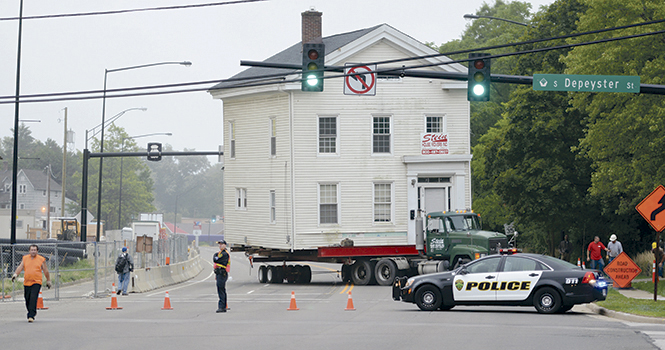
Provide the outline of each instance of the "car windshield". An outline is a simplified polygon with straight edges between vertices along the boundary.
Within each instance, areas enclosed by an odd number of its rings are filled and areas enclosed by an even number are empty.
[[[539,258],[546,264],[555,269],[560,270],[566,270],[579,269],[581,268],[577,266],[564,260],[559,259],[554,257],[543,255],[539,256]]]

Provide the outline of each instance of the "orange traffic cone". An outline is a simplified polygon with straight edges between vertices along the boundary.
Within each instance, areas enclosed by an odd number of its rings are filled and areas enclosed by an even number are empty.
[[[37,310],[47,310],[48,308],[49,307],[45,307],[43,303],[42,293],[40,290],[37,302]]]
[[[345,309],[345,311],[355,311],[356,309],[354,307],[352,298],[351,293],[349,290],[348,294],[348,298],[347,305]]]
[[[115,285],[113,282],[112,287],[111,306],[106,308],[108,310],[115,310],[122,309],[122,307],[118,307],[117,299],[116,296],[116,292]]]
[[[577,266],[580,267],[581,267],[581,262],[579,257],[577,261]]]
[[[170,299],[168,291],[166,291],[164,302],[164,306],[163,306],[162,310],[173,310],[173,308],[171,306]]]
[[[299,310],[299,308],[297,308],[296,303],[295,297],[295,293],[296,292],[292,291],[290,305],[288,309],[287,307],[287,311],[290,311]]]
[[[586,269],[585,264],[586,263],[582,262],[582,269]]]

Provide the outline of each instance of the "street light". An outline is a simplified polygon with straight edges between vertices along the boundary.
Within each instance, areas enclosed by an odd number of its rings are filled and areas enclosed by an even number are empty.
[[[119,192],[119,208],[118,221],[119,229],[122,229],[121,219],[122,201],[122,191],[123,169],[123,161],[124,157],[121,157],[120,177]],[[172,133],[168,132],[169,133],[165,133],[154,133],[132,136],[122,138],[121,147],[121,153],[125,152],[124,151],[124,144],[125,140],[129,139],[133,139],[152,136],[158,136],[162,135],[167,136],[172,136]]]
[[[192,62],[187,61],[181,62],[163,62],[140,65],[113,69],[105,69],[103,93],[103,101],[100,144],[100,153],[103,153],[104,139],[105,115],[106,92],[107,88],[107,79],[108,73],[130,70],[163,65],[169,65],[174,64],[186,66],[191,66]],[[98,192],[97,217],[96,240],[99,241],[101,229],[100,225],[101,219],[101,204],[102,182],[103,157],[100,157],[99,171]]]
[[[491,16],[477,15],[469,14],[465,14],[463,17],[466,19],[477,19],[481,18],[492,19],[503,21],[519,25],[526,26],[531,26],[528,24],[511,20]]]
[[[94,137],[98,134],[102,132],[101,128],[102,124],[100,123],[94,127],[85,131],[86,132],[85,143],[85,149],[88,149],[88,141]],[[135,108],[130,108],[120,112],[109,119],[106,123],[105,127],[112,123],[125,114],[126,112],[134,110],[147,111],[147,108],[143,107],[137,107]],[[88,132],[92,132],[91,136]]]

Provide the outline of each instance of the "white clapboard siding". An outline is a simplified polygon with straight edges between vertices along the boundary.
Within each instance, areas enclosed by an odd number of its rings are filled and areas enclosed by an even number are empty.
[[[356,246],[371,245],[407,244],[409,213],[407,194],[411,185],[407,180],[407,168],[403,156],[420,156],[420,134],[425,132],[425,115],[441,115],[445,117],[445,126],[451,155],[469,155],[469,108],[465,89],[442,90],[443,81],[406,77],[397,81],[378,81],[376,96],[343,95],[343,78],[326,79],[324,92],[303,92],[291,85],[269,92],[240,94],[224,96],[225,144],[225,237],[231,243],[282,249],[311,249],[321,246],[337,245],[345,238],[351,238]],[[413,56],[407,50],[388,40],[379,40],[340,62],[326,62],[326,64],[363,63]],[[337,183],[339,224],[319,224],[318,188],[320,183]],[[318,155],[318,116],[336,116],[338,120],[337,155]],[[392,183],[392,220],[388,223],[373,223],[373,188],[375,182]],[[391,154],[372,155],[372,116],[386,115],[391,117]],[[441,170],[454,172],[464,168],[464,197],[466,203],[471,204],[470,165],[457,162],[443,163]],[[277,157],[269,157],[269,120],[272,116],[277,120]],[[230,159],[228,121],[234,121],[236,130],[236,159]],[[238,187],[247,189],[247,210],[236,210],[236,191]],[[276,190],[277,223],[270,224],[269,190]]]

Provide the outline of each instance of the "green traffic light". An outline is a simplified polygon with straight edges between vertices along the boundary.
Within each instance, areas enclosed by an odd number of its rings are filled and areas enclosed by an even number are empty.
[[[484,95],[485,91],[485,89],[482,84],[477,84],[473,86],[473,94],[477,96],[481,96]]]

